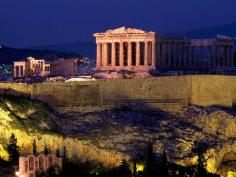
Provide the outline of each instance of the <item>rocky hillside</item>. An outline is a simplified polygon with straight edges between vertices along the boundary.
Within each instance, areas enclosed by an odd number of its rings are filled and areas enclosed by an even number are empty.
[[[186,109],[177,113],[170,113],[159,110],[155,110],[147,112],[127,109],[127,108],[109,110],[107,111],[87,113],[84,114],[74,113],[64,115],[64,117],[57,120],[58,125],[64,134],[91,140],[93,144],[99,148],[108,150],[113,150],[134,156],[142,152],[148,141],[153,141],[157,154],[162,154],[164,147],[168,154],[170,160],[183,165],[190,165],[196,163],[197,158],[193,152],[194,142],[206,142],[209,146],[206,156],[208,160],[208,170],[215,173],[223,161],[236,160],[236,156],[228,154],[234,154],[236,150],[234,146],[236,135],[236,119],[234,111],[219,107],[205,107],[191,106]]]
[[[46,144],[51,150],[55,152],[58,147],[61,151],[65,145],[68,151],[68,155],[72,158],[77,158],[81,160],[87,160],[101,162],[107,165],[113,165],[117,164],[123,158],[122,154],[107,151],[99,149],[95,146],[91,144],[89,140],[84,140],[79,137],[70,137],[60,133],[60,130],[55,121],[61,116],[59,115],[45,105],[41,103],[33,101],[28,100],[24,98],[12,97],[5,97],[0,99],[0,156],[7,160],[8,157],[6,151],[6,144],[11,134],[14,133],[18,139],[18,143],[21,149],[21,153],[23,154],[31,152],[32,148],[32,143],[34,139],[37,141],[38,151],[41,152]]]
[[[86,113],[74,113],[58,114],[41,103],[31,101],[21,98],[10,97],[1,99],[0,110],[0,132],[2,145],[5,144],[12,131],[17,135],[23,153],[30,149],[32,140],[36,139],[41,150],[46,143],[54,150],[61,148],[66,144],[71,156],[75,155],[79,158],[83,160],[87,159],[101,162],[107,165],[117,164],[121,159],[132,156],[141,157],[144,149],[148,141],[152,141],[157,154],[161,154],[165,147],[169,160],[184,165],[191,165],[196,163],[197,158],[193,152],[194,142],[205,142],[209,146],[206,152],[207,164],[208,171],[215,172],[219,171],[223,174],[225,170],[233,167],[228,163],[236,160],[236,112],[231,109],[219,107],[205,107],[191,106],[177,113],[164,112],[160,110],[145,111],[133,110],[125,107],[109,110]],[[4,156],[4,145],[0,147],[0,155]]]

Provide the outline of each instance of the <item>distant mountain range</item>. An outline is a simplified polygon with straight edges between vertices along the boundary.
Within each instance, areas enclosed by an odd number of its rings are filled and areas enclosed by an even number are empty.
[[[30,48],[32,49],[49,50],[58,51],[69,52],[73,52],[82,54],[82,55],[87,57],[91,59],[95,59],[96,57],[96,46],[95,42],[88,42],[74,41],[76,42],[71,42],[58,44],[52,45],[38,46]]]
[[[68,52],[73,52],[82,54],[82,55],[90,58],[91,59],[95,59],[96,57],[96,47],[95,42],[86,42],[77,41],[73,42],[63,43],[61,44],[49,45],[33,47],[30,49],[50,50]],[[236,38],[236,22],[231,24],[221,26],[213,27],[203,28],[185,33],[180,35],[182,35],[191,38],[212,38],[219,34],[224,35],[230,36]]]
[[[0,63],[3,64],[12,64],[13,61],[20,60],[24,59],[30,56],[37,58],[42,58],[48,60],[48,61],[53,60],[60,58],[67,58],[76,57],[80,58],[82,56],[74,52],[69,52],[46,50],[27,49],[18,49],[9,47],[2,45],[0,45]]]
[[[184,34],[183,35],[190,38],[212,38],[217,36],[215,35],[224,35],[229,36],[235,38],[236,38],[236,22],[231,24],[219,26],[213,27],[202,28],[200,29],[191,31]]]

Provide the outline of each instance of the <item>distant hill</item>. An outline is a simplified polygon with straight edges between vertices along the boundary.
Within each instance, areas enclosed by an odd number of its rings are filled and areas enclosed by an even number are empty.
[[[231,24],[226,25],[211,27],[203,28],[191,31],[184,34],[186,36],[192,38],[212,38],[216,36],[217,35],[225,35],[230,36],[236,38],[236,22]]]
[[[96,47],[95,42],[89,42],[74,41],[76,42],[71,42],[58,44],[52,45],[39,46],[33,47],[30,49],[52,50],[56,51],[69,52],[73,52],[82,54],[82,55],[91,59],[95,59],[96,57]]]
[[[67,58],[76,57],[80,58],[82,56],[74,52],[69,52],[71,53],[65,52],[61,52],[49,50],[45,50],[27,49],[18,49],[9,47],[2,45],[0,45],[0,63],[3,64],[12,64],[13,61],[17,60],[21,60],[26,58],[30,56],[37,58],[42,58],[48,60],[48,61],[57,59],[58,58]]]

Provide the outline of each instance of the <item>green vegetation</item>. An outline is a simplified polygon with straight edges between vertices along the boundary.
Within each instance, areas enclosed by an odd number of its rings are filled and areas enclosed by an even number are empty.
[[[16,128],[19,129],[25,130],[29,132],[56,132],[57,130],[56,125],[53,121],[53,110],[52,110],[47,106],[42,103],[37,101],[33,101],[23,97],[5,96],[1,98],[0,105],[1,113],[8,112],[8,116],[12,119],[11,125]]]
[[[9,155],[9,162],[13,163],[11,164],[15,164],[17,165],[19,161],[19,146],[17,144],[17,139],[14,134],[12,134],[9,140],[9,142],[7,146],[7,150]]]
[[[201,134],[197,138],[201,139],[206,137],[210,139],[211,134],[201,133],[197,127],[198,121],[194,127],[193,123],[189,121],[191,114],[186,120],[182,117],[178,118],[163,112],[152,112],[148,113],[140,111],[135,111],[125,108],[80,114],[75,113],[59,115],[41,102],[35,101],[21,97],[7,96],[0,98],[0,156],[6,160],[5,155],[7,153],[9,138],[13,132],[18,140],[21,155],[28,154],[47,153],[51,152],[63,157],[64,161],[62,173],[54,174],[64,177],[70,172],[71,176],[85,176],[116,177],[120,176],[127,177],[131,176],[136,177],[150,177],[155,176],[172,177],[202,177],[215,176],[206,172],[206,162],[203,155],[205,148],[196,144],[194,148],[195,154],[193,164],[197,162],[198,155],[198,165],[188,167],[184,167],[168,162],[168,156],[171,150],[170,160],[173,160],[177,153],[188,152],[192,152],[193,146],[190,144],[196,140],[195,132]],[[159,141],[155,141],[155,144],[149,143],[145,151],[142,146],[138,146],[140,142],[145,144],[149,139],[144,140],[143,137],[149,137],[159,137]],[[158,150],[162,149],[163,142],[167,142],[166,146],[167,150],[158,158],[153,151],[153,144]],[[125,156],[135,151],[143,153],[142,158],[128,160],[130,156]],[[172,142],[176,148],[178,145],[173,138],[183,141],[179,151],[170,148]],[[48,173],[38,175],[52,175],[56,170],[51,169]],[[117,147],[125,151],[122,155]],[[202,109],[194,107],[194,110],[201,111]],[[132,146],[129,152],[127,146]]]
[[[90,162],[82,163],[78,161],[75,163],[68,160],[66,153],[64,150],[63,161],[63,170],[59,171],[53,168],[49,168],[47,172],[42,172],[37,174],[37,177],[67,177],[69,173],[71,177],[129,177],[186,177],[218,177],[220,176],[208,173],[205,169],[204,158],[202,160],[202,153],[203,148],[202,144],[196,146],[196,152],[199,156],[199,162],[197,166],[184,167],[174,164],[168,162],[167,157],[167,153],[164,151],[159,161],[155,156],[153,152],[153,148],[151,142],[147,145],[145,158],[143,162],[144,164],[144,171],[133,171],[131,167],[131,163],[123,159],[118,167],[108,168],[101,166],[95,165]],[[137,168],[132,168],[135,169]]]

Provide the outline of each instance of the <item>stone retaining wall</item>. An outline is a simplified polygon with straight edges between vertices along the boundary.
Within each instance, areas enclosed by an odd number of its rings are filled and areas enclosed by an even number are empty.
[[[232,76],[202,76],[183,76],[161,77],[154,77],[142,79],[120,80],[101,80],[85,82],[63,83],[51,83],[29,84],[5,83],[0,83],[0,94],[21,95],[42,101],[54,107],[98,107],[105,106],[109,103],[111,105],[115,105],[119,103],[132,104],[137,101],[139,103],[146,105],[164,105],[179,104],[184,107],[190,104],[195,104],[205,106],[217,105],[222,106],[232,106],[236,104],[236,77]],[[176,99],[176,103],[172,101]]]

